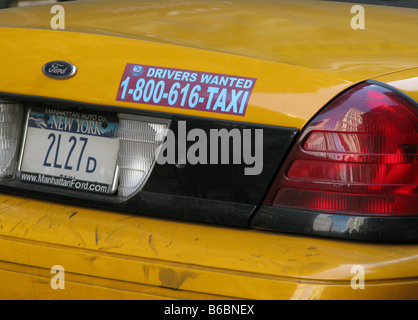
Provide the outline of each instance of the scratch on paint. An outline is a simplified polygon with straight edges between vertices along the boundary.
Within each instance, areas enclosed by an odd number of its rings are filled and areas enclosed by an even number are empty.
[[[78,211],[76,211],[72,213],[69,217],[69,219],[70,219],[78,213]]]
[[[114,234],[127,228],[127,225],[123,225],[115,229],[107,234],[106,233],[105,240],[105,241],[109,241],[109,242],[113,241],[113,236]]]
[[[152,251],[157,255],[158,255],[158,253],[154,244],[153,237],[151,233],[148,239],[148,244]]]
[[[98,250],[101,250],[106,251],[112,249],[119,248],[123,246],[123,244],[118,244],[120,245],[105,246],[99,247]]]
[[[95,240],[96,246],[98,243],[99,239],[98,230],[98,226],[96,226],[95,233]]]
[[[1,215],[5,213],[7,210],[12,209],[18,207],[27,202],[27,201],[25,198],[24,200],[16,203],[11,203],[13,204],[8,205],[3,208],[0,209],[0,213]],[[4,201],[3,203],[4,203],[8,201]]]
[[[172,269],[165,268],[161,268],[160,272],[159,273],[159,279],[161,282],[162,287],[166,287],[174,289],[179,289],[183,284],[188,278],[194,279],[196,275],[192,273],[187,271],[188,272],[182,272],[184,271],[177,272]]]
[[[22,223],[22,220],[20,221],[16,224],[10,229],[11,232],[20,224]]]
[[[84,248],[86,245],[86,244],[82,236],[76,231],[72,229],[70,229],[71,232],[79,239],[80,239],[83,245]],[[80,247],[81,242],[79,245]]]
[[[41,222],[46,216],[46,214],[43,215],[43,216],[36,221],[37,222],[32,225],[35,225]]]

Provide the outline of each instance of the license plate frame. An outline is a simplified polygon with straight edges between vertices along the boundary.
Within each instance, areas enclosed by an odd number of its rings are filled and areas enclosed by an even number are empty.
[[[118,173],[118,164],[119,140],[116,135],[119,128],[119,120],[117,116],[109,113],[67,108],[63,109],[43,106],[30,106],[27,111],[23,138],[17,173],[17,177],[20,181],[102,194],[113,194],[117,191]]]

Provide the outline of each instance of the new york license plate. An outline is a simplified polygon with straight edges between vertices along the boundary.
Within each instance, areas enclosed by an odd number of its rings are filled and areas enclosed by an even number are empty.
[[[117,138],[118,118],[107,115],[90,112],[71,111],[48,108],[44,109],[31,108],[28,113],[24,147],[19,169],[21,181],[31,182],[62,187],[72,189],[102,193],[111,193],[115,191],[116,177],[116,168],[119,146],[119,142]]]

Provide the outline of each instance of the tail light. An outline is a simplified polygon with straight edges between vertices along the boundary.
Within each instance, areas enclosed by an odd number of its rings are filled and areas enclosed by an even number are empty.
[[[169,124],[169,120],[123,114],[119,114],[120,123],[120,127],[118,131],[118,136],[120,144],[118,159],[119,179],[118,194],[122,197],[127,197],[140,190],[149,174],[155,162],[156,151],[158,147],[164,140]]]
[[[265,200],[264,206],[288,209],[330,214],[364,217],[410,217],[418,215],[418,107],[396,92],[373,83],[364,83],[347,91],[336,99],[314,118],[302,133],[279,173]]]
[[[9,101],[4,101],[0,100],[0,179],[13,179],[14,177],[18,153],[18,149],[23,118],[23,104]]]

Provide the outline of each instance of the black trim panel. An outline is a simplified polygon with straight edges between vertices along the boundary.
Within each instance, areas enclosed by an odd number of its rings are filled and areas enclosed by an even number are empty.
[[[126,199],[113,195],[98,194],[33,183],[25,182],[18,180],[0,182],[0,191],[30,197],[83,206],[150,216],[162,217],[235,226],[248,227],[248,223],[255,211],[256,206],[261,204],[281,164],[299,130],[295,128],[280,127],[200,117],[184,116],[175,114],[151,112],[135,109],[98,105],[85,104],[71,101],[5,94],[2,98],[20,101],[32,105],[42,105],[55,108],[78,108],[98,112],[115,113],[120,112],[146,116],[153,116],[172,119],[171,128],[175,135],[178,121],[186,121],[188,131],[199,128],[207,133],[212,129],[238,129],[242,135],[244,129],[252,129],[252,140],[251,155],[256,151],[254,147],[254,129],[263,129],[263,171],[258,175],[244,175],[244,169],[253,167],[243,162],[237,164],[204,164],[188,165],[181,167],[171,164],[160,165],[156,164],[143,189]],[[229,145],[229,155],[232,162],[233,143]]]
[[[252,163],[247,165],[241,155],[240,164],[232,164],[234,142],[231,138],[229,145],[229,158],[230,164],[221,164],[220,158],[217,164],[197,164],[191,165],[187,163],[180,167],[173,164],[155,165],[153,170],[143,190],[153,192],[205,199],[209,199],[250,204],[261,204],[271,182],[275,177],[279,165],[285,156],[298,131],[298,129],[254,124],[240,123],[228,121],[211,120],[199,118],[193,119],[188,118],[174,117],[171,124],[171,128],[177,139],[179,135],[178,128],[180,122],[184,121],[187,133],[194,129],[202,129],[209,138],[211,130],[227,129],[230,133],[233,129],[240,131],[240,136],[244,137],[243,130],[250,130],[252,135],[251,148],[251,156],[256,154],[254,136],[257,129],[263,129],[263,142],[262,155],[257,159],[262,159],[262,173],[255,175],[245,175],[243,170],[253,167]],[[206,154],[210,156],[210,144],[208,140]],[[186,150],[196,142],[192,141],[186,144]],[[218,143],[218,155],[223,154]],[[240,143],[243,150],[245,141]]]
[[[251,226],[257,229],[264,229],[290,233],[320,236],[345,239],[374,241],[385,242],[418,242],[418,216],[401,216],[397,217],[379,216],[368,216],[313,212],[270,206],[262,206],[257,212],[251,222]]]

